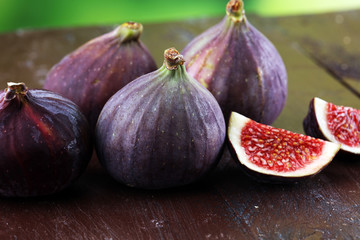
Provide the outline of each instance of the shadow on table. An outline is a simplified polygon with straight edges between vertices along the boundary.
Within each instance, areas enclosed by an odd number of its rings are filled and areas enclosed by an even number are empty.
[[[226,150],[223,157],[216,168],[207,175],[195,183],[188,185],[169,189],[159,190],[148,190],[132,188],[117,182],[109,175],[105,171],[98,162],[96,158],[93,158],[85,173],[72,185],[68,188],[58,193],[48,196],[25,198],[0,198],[0,203],[18,204],[19,203],[32,205],[41,202],[51,202],[63,205],[71,204],[74,202],[87,202],[96,201],[102,197],[106,202],[108,199],[127,198],[163,198],[177,198],[187,196],[203,194],[205,196],[210,194],[221,195],[221,192],[231,192],[240,193],[259,192],[295,191],[299,188],[311,188],[318,185],[330,184],[341,185],[346,183],[357,177],[360,178],[360,161],[336,159],[320,173],[312,177],[294,182],[275,184],[260,181],[248,176],[240,169],[235,161],[231,157],[228,151]]]

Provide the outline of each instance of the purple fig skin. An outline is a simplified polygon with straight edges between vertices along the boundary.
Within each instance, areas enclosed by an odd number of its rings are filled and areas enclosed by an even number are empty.
[[[90,134],[90,128],[85,117],[74,103],[53,92],[42,90],[28,90],[23,83],[9,83],[8,89],[0,92],[0,168],[2,173],[0,177],[0,195],[10,197],[27,197],[53,194],[62,190],[75,181],[84,171],[90,159],[92,152],[92,146]]]
[[[271,124],[281,112],[285,104],[287,96],[287,75],[285,66],[281,57],[272,43],[261,33],[248,22],[243,11],[243,4],[241,0],[231,0],[227,6],[227,16],[219,23],[195,38],[186,46],[182,52],[186,61],[185,64],[189,74],[210,90],[220,104],[226,119],[229,118],[231,111],[238,112],[258,122],[266,124]]]
[[[218,104],[212,94],[186,73],[182,57],[175,49],[171,48],[165,51],[165,58],[164,65],[158,70],[138,78],[117,92],[105,105],[99,117],[96,129],[96,150],[101,163],[111,176],[120,182],[133,187],[149,189],[161,189],[179,186],[191,183],[199,179],[216,166],[221,155],[224,144],[226,131],[224,117]]]
[[[106,102],[110,97],[129,82],[142,75],[148,73],[157,69],[156,63],[145,46],[139,39],[142,32],[142,25],[138,23],[127,22],[110,32],[94,39],[83,45],[73,52],[66,56],[50,70],[45,81],[44,88],[55,92],[71,100],[77,104],[87,118],[92,129],[94,130],[99,113]]]
[[[319,125],[316,118],[315,111],[314,103],[315,99],[313,98],[310,102],[307,115],[306,116],[303,121],[303,127],[304,131],[307,135],[325,140],[327,140],[320,129]]]

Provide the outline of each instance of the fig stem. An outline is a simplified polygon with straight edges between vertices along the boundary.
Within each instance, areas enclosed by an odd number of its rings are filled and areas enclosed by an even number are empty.
[[[8,87],[5,91],[6,91],[5,97],[5,101],[10,101],[15,98],[19,95],[26,95],[27,91],[28,93],[28,89],[26,86],[23,82],[17,83],[11,82],[9,82],[7,83]]]
[[[138,40],[142,33],[143,29],[143,28],[142,24],[135,22],[126,22],[118,26],[114,31],[117,36],[118,36],[120,43],[121,43],[134,40]]]
[[[183,55],[182,55],[174,48],[169,48],[164,51],[164,63],[165,65],[168,70],[173,70],[177,69],[179,65],[183,65],[185,61]]]
[[[229,17],[234,21],[236,22],[240,22],[244,20],[245,19],[245,15],[244,4],[242,0],[230,0],[227,5],[226,8],[226,12]]]

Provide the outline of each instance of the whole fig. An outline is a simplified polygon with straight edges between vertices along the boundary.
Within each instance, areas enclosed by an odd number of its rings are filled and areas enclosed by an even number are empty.
[[[45,81],[44,88],[60,94],[76,103],[80,108],[87,118],[92,129],[94,130],[99,113],[106,102],[111,96],[128,83],[139,76],[157,69],[156,64],[154,60],[144,45],[139,39],[143,29],[141,23],[127,22],[110,32],[94,39],[88,42],[73,52],[66,56],[50,70]]]
[[[92,148],[89,125],[85,117],[74,103],[52,92],[44,90],[28,90],[24,83],[8,83],[8,88],[4,91],[0,91],[0,175],[0,196],[34,196],[51,194],[60,191],[76,180],[86,168],[92,153]]]
[[[210,90],[220,104],[226,119],[230,117],[231,110],[240,113],[258,122],[269,124],[273,122],[280,113],[284,107],[287,95],[287,73],[283,62],[279,54],[271,42],[248,22],[244,12],[242,0],[230,0],[227,5],[226,10],[227,14],[223,20],[194,39],[186,46],[182,53],[186,61],[186,66],[188,73]]]
[[[217,164],[224,143],[226,130],[224,118],[220,108],[212,94],[186,73],[183,57],[174,48],[166,49],[164,54],[165,60],[163,66],[158,70],[142,76],[131,82],[111,97],[104,107],[99,117],[96,129],[96,150],[101,163],[109,173],[115,179],[130,186],[149,189],[155,189],[166,188],[188,184],[198,179],[206,173]]]

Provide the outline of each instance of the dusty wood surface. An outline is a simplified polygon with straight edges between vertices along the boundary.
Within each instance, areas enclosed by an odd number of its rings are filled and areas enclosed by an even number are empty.
[[[312,178],[294,185],[274,185],[257,183],[242,174],[226,151],[217,169],[200,182],[189,186],[163,191],[147,191],[132,189],[117,183],[106,174],[94,159],[85,173],[72,187],[54,196],[29,199],[14,199],[0,198],[0,239],[357,239],[360,235],[360,162],[337,158],[321,173]],[[303,134],[302,123],[310,100],[314,95],[336,104],[360,108],[359,94],[360,90],[360,11],[322,15],[265,19],[250,15],[248,19],[276,45],[287,67],[289,79],[289,95],[285,109],[273,125]],[[40,87],[49,68],[65,55],[86,41],[107,31],[113,27],[94,27],[90,28],[39,31],[20,31],[16,33],[0,35],[0,84],[4,89],[7,81],[23,81],[31,88]],[[163,24],[146,24],[142,39],[160,66],[163,50],[173,46],[181,50],[190,39],[220,19],[205,19]]]

